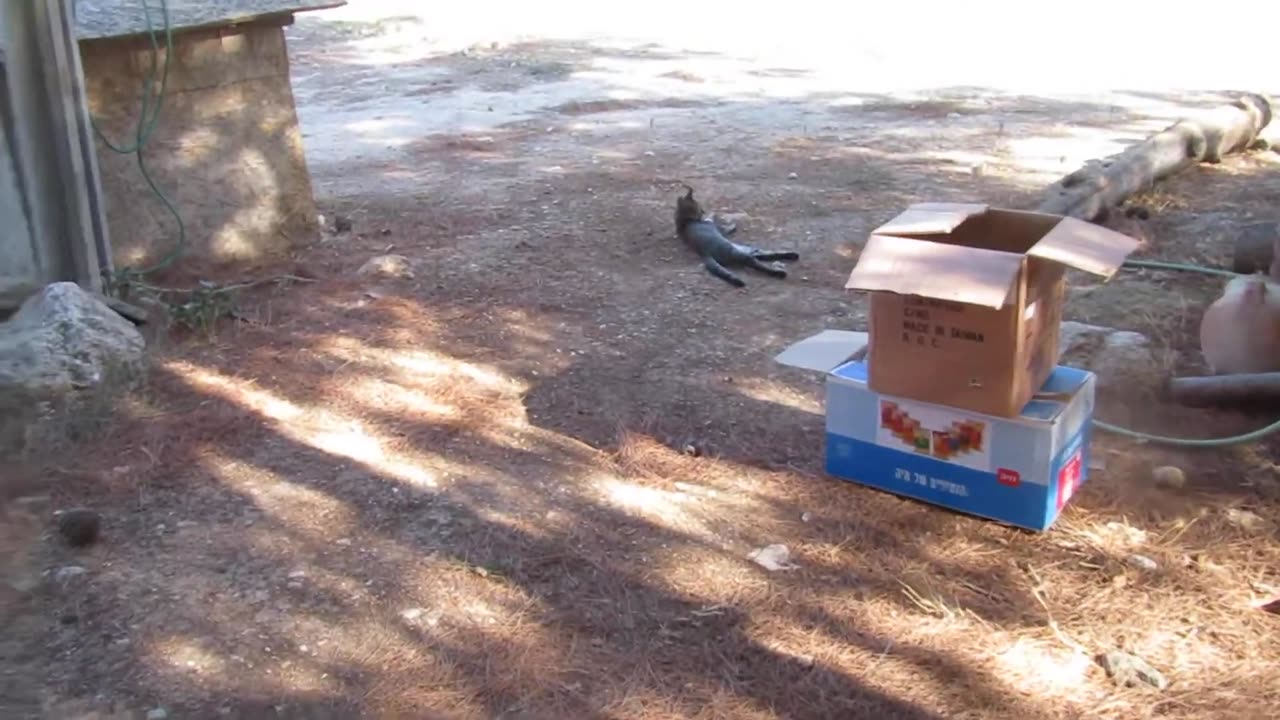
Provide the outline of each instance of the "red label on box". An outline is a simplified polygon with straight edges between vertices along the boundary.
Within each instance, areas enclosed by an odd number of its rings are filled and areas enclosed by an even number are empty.
[[[1001,484],[1010,487],[1016,487],[1020,485],[1020,474],[1016,471],[1004,468],[997,469],[997,481]]]
[[[1061,510],[1071,498],[1080,481],[1082,462],[1081,451],[1077,450],[1063,466],[1058,475],[1057,502],[1057,509]]]

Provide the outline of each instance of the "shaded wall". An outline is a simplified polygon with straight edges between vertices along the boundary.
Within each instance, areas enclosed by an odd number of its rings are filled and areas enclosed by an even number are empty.
[[[57,248],[43,248],[35,246],[28,207],[31,199],[20,170],[19,158],[21,129],[16,125],[21,113],[31,114],[40,101],[35,97],[41,90],[30,72],[30,64],[39,60],[31,33],[24,31],[30,25],[33,8],[19,4],[0,2],[0,221],[0,296],[15,295],[10,305],[16,305],[26,293],[25,287],[32,286],[54,272],[43,267],[49,263],[46,256],[56,254]]]
[[[318,230],[314,201],[294,105],[282,21],[183,32],[174,35],[174,55],[159,121],[144,151],[149,172],[181,215],[187,229],[188,259],[221,262],[254,261],[278,256],[315,237]],[[116,267],[153,263],[167,253],[177,238],[177,225],[142,177],[135,156],[115,154],[98,139],[97,146]],[[117,146],[133,145],[144,81],[152,61],[150,41],[143,35],[128,38],[88,39],[80,43],[90,110],[104,134]]]
[[[33,244],[24,190],[20,182],[13,150],[17,146],[8,118],[12,116],[4,76],[4,67],[0,63],[0,216],[5,226],[0,232],[0,288],[20,282],[35,282],[40,275],[37,263],[37,251]]]
[[[69,0],[5,0],[0,3],[0,316],[15,308],[34,289],[54,280],[72,280],[91,290],[100,287],[102,266],[108,243],[101,214],[95,153],[91,150],[77,46],[70,25]]]

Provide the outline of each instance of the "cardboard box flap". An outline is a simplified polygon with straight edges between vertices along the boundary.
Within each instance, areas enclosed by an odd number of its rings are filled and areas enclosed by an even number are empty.
[[[895,235],[948,234],[970,217],[987,212],[987,206],[980,204],[940,203],[917,203],[911,205],[904,211],[875,230],[872,234]]]
[[[775,362],[792,367],[824,373],[834,369],[852,358],[867,347],[869,339],[868,333],[862,332],[831,330],[826,330],[791,345],[775,356]]]
[[[1003,306],[1018,275],[1024,258],[1018,254],[985,249],[897,237],[871,235],[846,283],[846,289],[890,292],[985,306],[998,309]]]
[[[1138,241],[1124,234],[1078,219],[1065,217],[1026,253],[1096,275],[1108,278],[1118,270],[1126,259],[1138,246]]]

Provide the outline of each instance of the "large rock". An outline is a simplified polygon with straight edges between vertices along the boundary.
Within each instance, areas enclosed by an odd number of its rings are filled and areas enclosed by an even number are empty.
[[[1099,390],[1123,390],[1127,392],[1157,393],[1167,379],[1147,337],[1139,333],[1063,320],[1060,331],[1060,362],[1066,365],[1088,369],[1097,374]]]
[[[112,404],[121,394],[137,387],[145,377],[144,340],[136,327],[72,282],[51,284],[26,300],[12,318],[0,324],[0,458],[50,452],[67,440],[75,440],[109,418]]]

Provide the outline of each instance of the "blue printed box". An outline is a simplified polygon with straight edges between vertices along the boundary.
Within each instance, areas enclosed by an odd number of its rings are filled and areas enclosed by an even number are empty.
[[[827,364],[825,470],[832,476],[985,518],[1036,531],[1048,530],[1075,492],[1087,479],[1090,433],[1096,378],[1090,371],[1057,366],[1037,394],[1015,418],[1003,418],[877,393],[868,388],[866,362],[848,359],[865,343],[865,334],[827,331],[788,348],[777,360],[785,364],[816,370]]]

